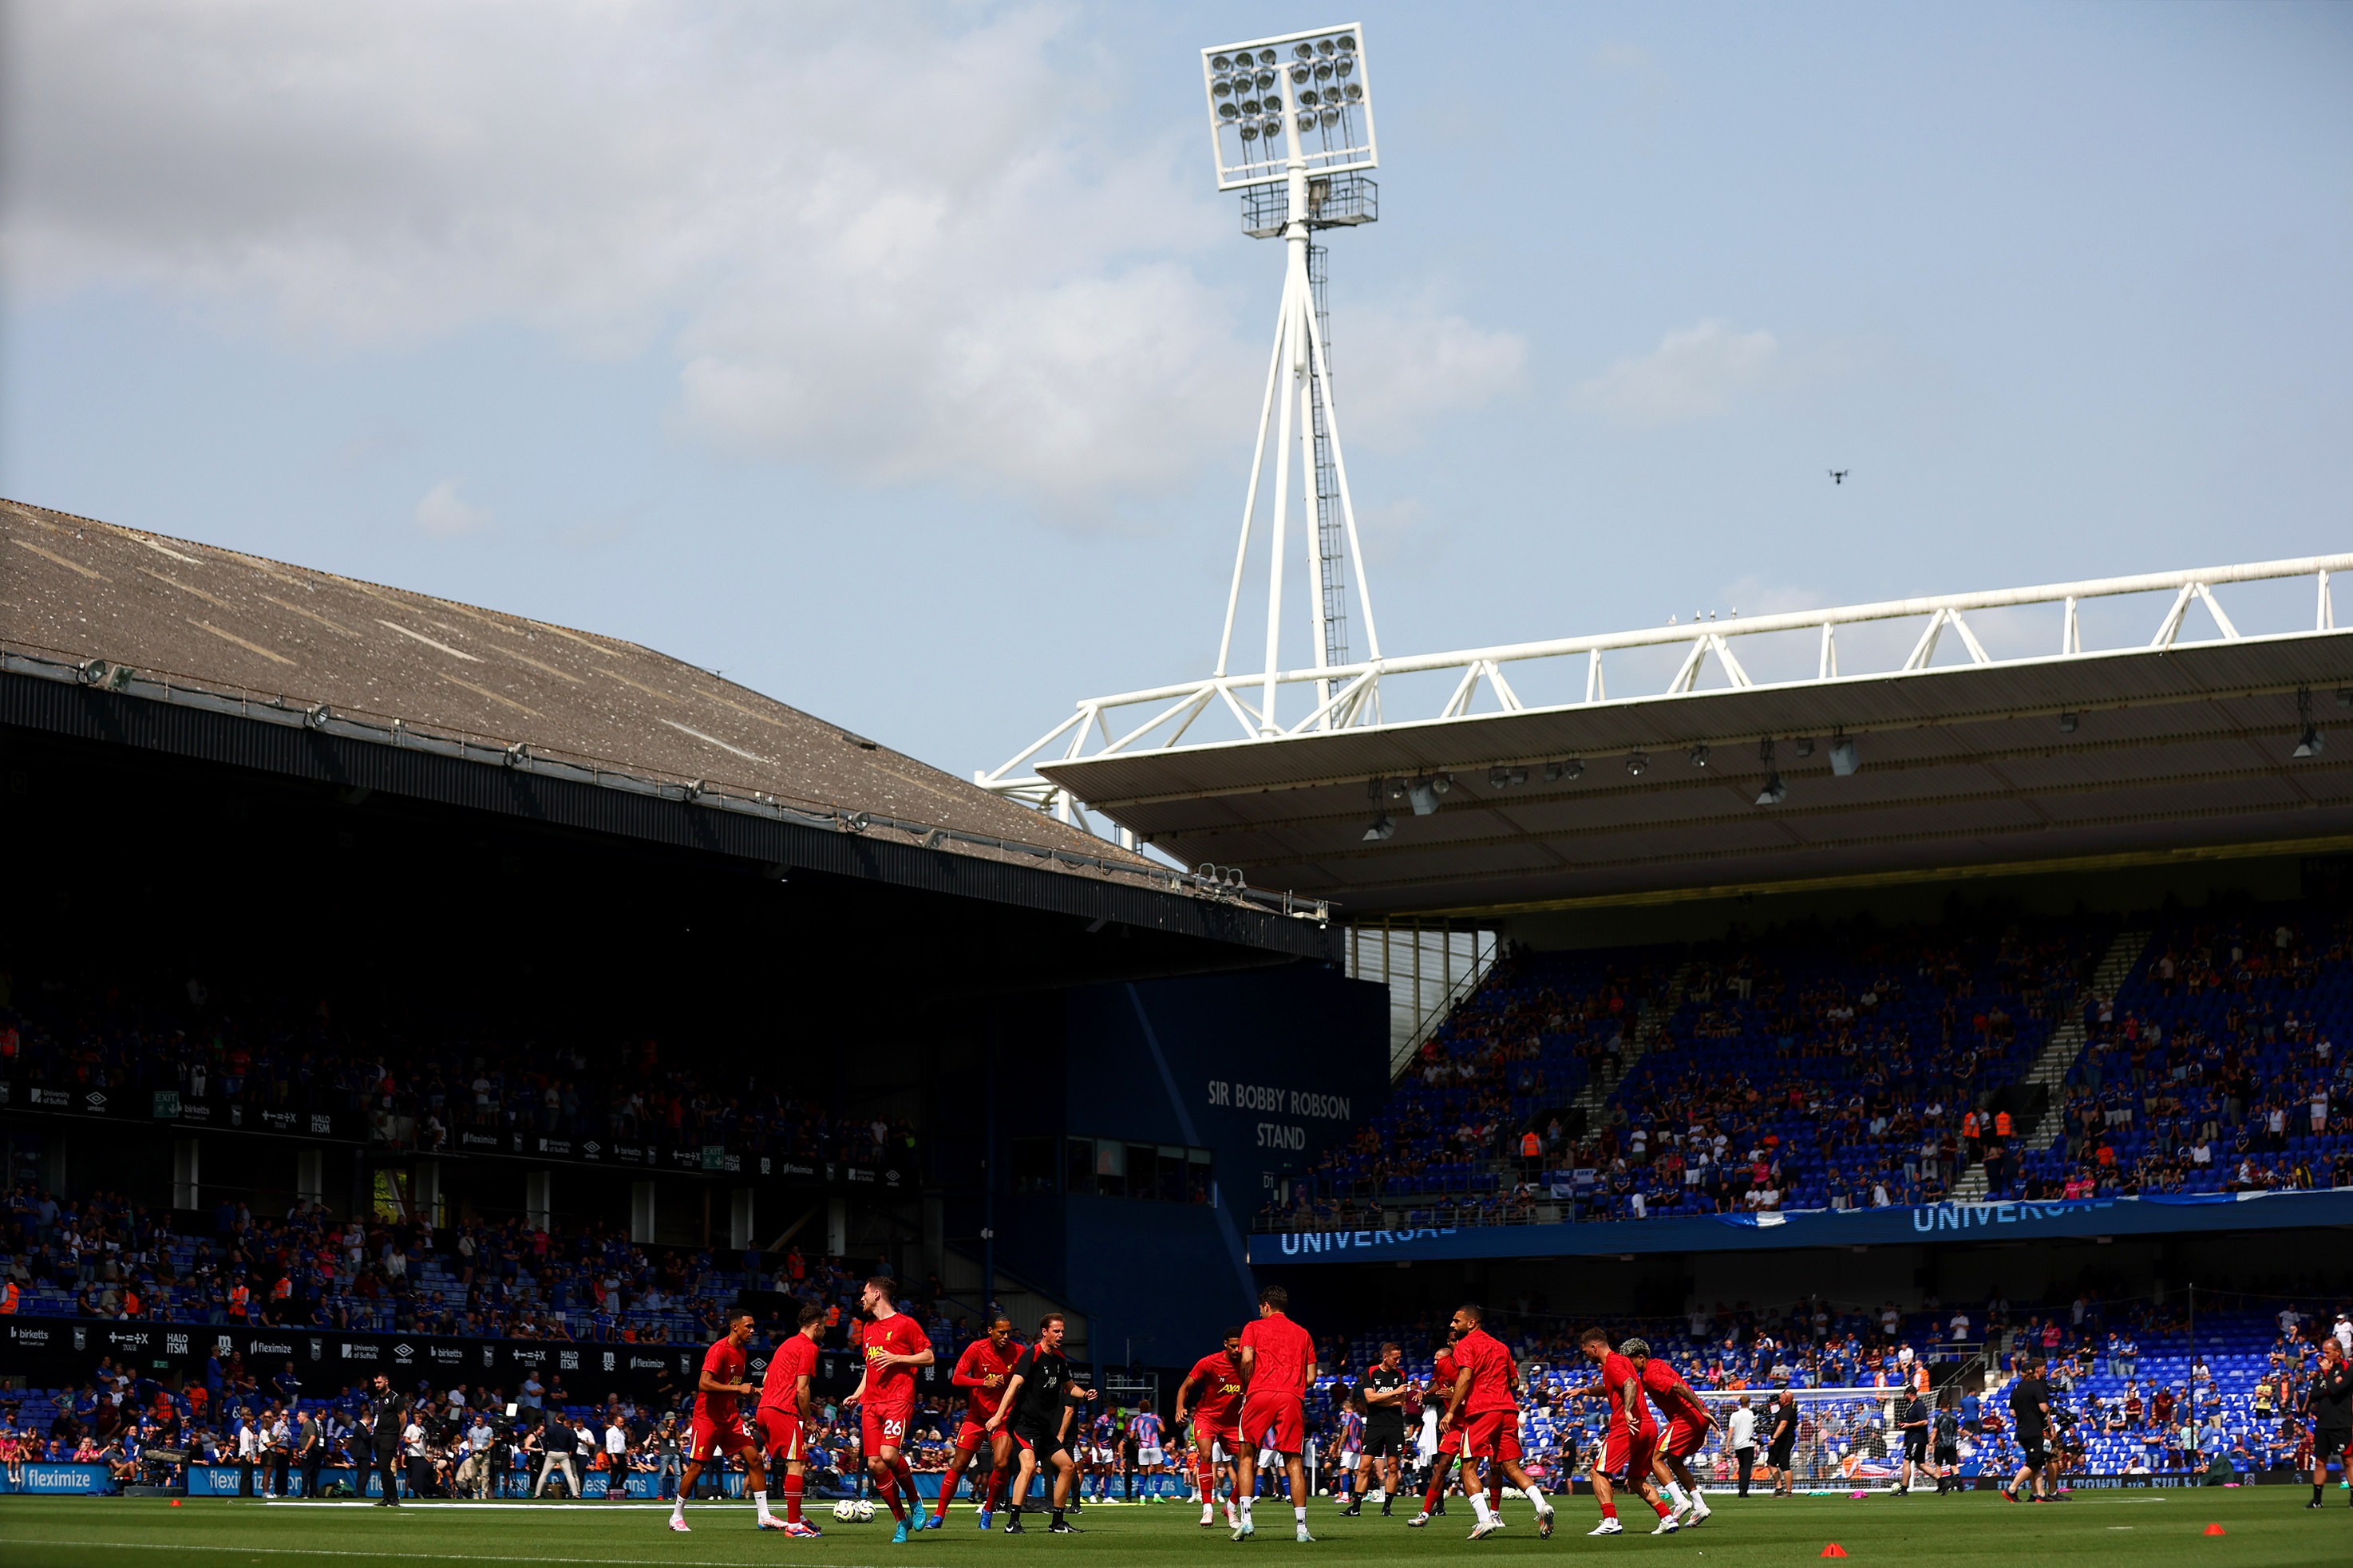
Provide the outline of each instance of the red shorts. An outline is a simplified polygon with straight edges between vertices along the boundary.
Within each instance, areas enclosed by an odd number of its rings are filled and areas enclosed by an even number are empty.
[[[1469,1455],[1479,1458],[1517,1462],[1522,1453],[1516,1432],[1518,1415],[1515,1409],[1468,1415],[1464,1430],[1466,1450]]]
[[[804,1454],[805,1438],[798,1415],[782,1406],[767,1405],[757,1410],[756,1420],[759,1435],[767,1458],[772,1460],[800,1460]]]
[[[878,1456],[881,1447],[888,1447],[896,1449],[903,1447],[909,1422],[913,1413],[912,1405],[881,1408],[860,1404],[862,1450],[871,1458]]]
[[[1253,1393],[1245,1395],[1240,1419],[1240,1435],[1247,1447],[1264,1447],[1285,1456],[1302,1454],[1304,1445],[1303,1398],[1298,1394],[1269,1393],[1262,1394]]]
[[[1240,1450],[1240,1428],[1237,1410],[1229,1407],[1222,1410],[1197,1410],[1193,1416],[1194,1441],[1198,1448],[1204,1441],[1221,1446],[1229,1458],[1238,1456]]]
[[[1682,1459],[1698,1452],[1704,1446],[1712,1423],[1704,1423],[1681,1415],[1670,1419],[1658,1451],[1669,1458]]]
[[[987,1430],[984,1421],[967,1414],[959,1430],[955,1446],[957,1452],[968,1456],[980,1448],[989,1448],[993,1451],[992,1436]]]
[[[739,1416],[715,1424],[698,1408],[691,1420],[688,1458],[690,1462],[702,1463],[715,1458],[728,1457],[753,1447],[753,1439],[744,1428]]]
[[[1604,1474],[1615,1476],[1624,1473],[1630,1485],[1650,1478],[1659,1442],[1659,1433],[1655,1427],[1640,1428],[1630,1435],[1620,1426],[1613,1423],[1605,1442],[1600,1469]]]

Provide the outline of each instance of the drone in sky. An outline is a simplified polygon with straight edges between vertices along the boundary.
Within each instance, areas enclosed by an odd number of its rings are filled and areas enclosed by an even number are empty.
[[[1852,469],[1831,469],[1826,470],[1832,479],[1835,484],[1842,484],[1843,480],[1851,473]]]

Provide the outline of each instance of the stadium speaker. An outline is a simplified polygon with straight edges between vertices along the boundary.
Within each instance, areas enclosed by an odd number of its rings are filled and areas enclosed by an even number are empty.
[[[1387,840],[1394,835],[1395,822],[1385,813],[1375,818],[1363,834],[1363,841],[1371,842]]]
[[[1787,798],[1787,786],[1778,773],[1769,774],[1756,799],[1756,805],[1764,806],[1778,805]]]
[[[2293,752],[2294,757],[2300,759],[2308,759],[2322,754],[2325,743],[2325,735],[2315,726],[2308,722],[2304,728]]]
[[[1859,771],[1860,761],[1856,740],[1852,737],[1839,735],[1832,738],[1829,750],[1833,774],[1840,777],[1852,776]]]
[[[1433,815],[1438,808],[1436,782],[1429,780],[1418,780],[1408,785],[1407,794],[1415,816]]]

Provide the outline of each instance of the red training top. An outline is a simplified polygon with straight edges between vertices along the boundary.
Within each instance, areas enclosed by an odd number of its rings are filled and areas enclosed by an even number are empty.
[[[864,1400],[870,1408],[896,1409],[912,1406],[915,1399],[915,1368],[903,1364],[883,1367],[877,1364],[878,1358],[885,1354],[913,1355],[932,1348],[926,1333],[909,1313],[896,1312],[890,1318],[868,1324],[862,1343],[869,1364]]]
[[[1712,1416],[1678,1372],[1661,1358],[1653,1356],[1647,1361],[1640,1375],[1640,1382],[1659,1413],[1671,1420],[1681,1419],[1704,1426],[1713,1425]]]
[[[1239,1405],[1242,1390],[1233,1361],[1222,1350],[1201,1358],[1190,1371],[1198,1389],[1195,1410],[1197,1422],[1220,1429],[1233,1426],[1239,1418]]]
[[[1613,1430],[1624,1432],[1627,1427],[1623,1390],[1627,1382],[1641,1382],[1630,1358],[1611,1350],[1602,1362],[1602,1376],[1607,1391]],[[1655,1435],[1657,1429],[1655,1417],[1648,1403],[1642,1400],[1638,1394],[1635,1405],[1640,1419],[1640,1432]]]
[[[780,1409],[797,1417],[800,1414],[798,1378],[804,1375],[815,1378],[818,1363],[818,1346],[804,1334],[796,1332],[787,1336],[769,1362],[759,1403],[759,1409]]]
[[[1249,1392],[1303,1398],[1316,1353],[1311,1334],[1281,1312],[1260,1318],[1245,1326],[1240,1336],[1240,1347],[1254,1352],[1255,1363],[1249,1383]]]
[[[733,1384],[744,1381],[747,1364],[744,1352],[728,1339],[723,1339],[710,1346],[702,1363],[702,1373],[714,1381]],[[737,1394],[706,1392],[699,1393],[700,1413],[705,1420],[714,1425],[731,1425],[737,1419],[738,1399]]]
[[[997,1413],[1007,1382],[1023,1347],[1009,1338],[1004,1352],[999,1353],[990,1341],[985,1338],[972,1342],[962,1354],[952,1374],[952,1384],[966,1390],[968,1415],[976,1424],[983,1425]],[[985,1380],[995,1377],[993,1385]]]
[[[1461,1405],[1465,1414],[1476,1415],[1502,1412],[1517,1412],[1518,1406],[1513,1389],[1514,1361],[1505,1346],[1481,1328],[1463,1336],[1452,1349],[1458,1379],[1462,1369],[1469,1370],[1472,1380]]]

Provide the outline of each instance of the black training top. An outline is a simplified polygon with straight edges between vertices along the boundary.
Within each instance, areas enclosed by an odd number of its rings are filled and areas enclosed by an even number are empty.
[[[2010,1394],[2010,1402],[2018,1431],[2021,1436],[2031,1433],[2038,1434],[2044,1430],[2046,1422],[2042,1406],[2050,1401],[2047,1385],[2039,1377],[2024,1376],[2018,1380]]]
[[[1015,1407],[1008,1422],[1018,1429],[1036,1436],[1053,1436],[1059,1429],[1069,1381],[1069,1363],[1064,1356],[1034,1344],[1024,1350],[1012,1367],[1012,1375],[1022,1379]]]
[[[1365,1424],[1367,1433],[1374,1436],[1396,1436],[1402,1435],[1404,1419],[1401,1401],[1393,1399],[1384,1403],[1367,1403]],[[1401,1371],[1376,1365],[1364,1375],[1359,1386],[1366,1392],[1398,1390],[1404,1385],[1405,1378]]]
[[[2316,1373],[2309,1395],[2309,1407],[2316,1428],[2335,1431],[2353,1430],[2353,1363],[2339,1362],[2332,1368],[2324,1368]]]

